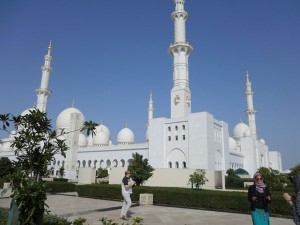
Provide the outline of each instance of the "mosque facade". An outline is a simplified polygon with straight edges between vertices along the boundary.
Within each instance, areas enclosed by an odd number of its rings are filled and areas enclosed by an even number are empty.
[[[188,59],[193,49],[190,43],[186,41],[185,25],[188,15],[184,8],[185,0],[174,0],[175,9],[171,16],[174,23],[174,41],[169,47],[169,52],[173,59],[173,86],[170,92],[170,98],[171,118],[153,118],[153,101],[151,92],[149,100],[147,129],[145,143],[135,144],[135,136],[132,130],[127,126],[118,132],[116,143],[112,143],[109,129],[102,123],[97,126],[95,135],[87,136],[79,131],[85,120],[84,114],[73,105],[59,113],[56,122],[56,128],[58,132],[64,131],[68,133],[62,136],[69,148],[65,158],[59,154],[54,155],[55,160],[48,165],[58,171],[62,165],[65,169],[65,178],[76,179],[79,168],[84,167],[101,168],[126,167],[133,153],[137,153],[148,159],[150,165],[155,168],[194,169],[203,169],[219,171],[225,171],[229,169],[243,169],[252,175],[259,167],[268,167],[282,171],[282,162],[280,152],[270,150],[264,140],[257,137],[256,124],[256,111],[254,107],[252,86],[248,72],[246,74],[246,87],[245,93],[247,104],[246,114],[248,118],[248,124],[241,122],[234,127],[232,138],[229,134],[228,123],[214,118],[213,114],[206,112],[200,112],[192,113],[191,109],[192,103],[191,91],[189,87],[189,72]],[[52,47],[50,42],[42,70],[42,76],[40,88],[36,89],[37,99],[37,109],[46,112],[48,97],[52,94],[48,87],[51,70],[51,51]],[[15,158],[13,150],[10,146],[17,132],[13,130],[9,137],[0,140],[0,157]],[[36,108],[29,108],[20,115],[25,115]]]

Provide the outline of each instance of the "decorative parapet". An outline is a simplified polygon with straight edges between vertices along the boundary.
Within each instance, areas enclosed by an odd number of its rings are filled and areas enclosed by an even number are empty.
[[[101,145],[85,146],[79,146],[79,151],[112,151],[117,150],[115,151],[124,150],[131,150],[146,149],[150,146],[149,145],[146,141],[146,143],[138,143],[127,145],[117,145],[119,144],[114,145],[114,144],[106,146]]]
[[[245,95],[253,95],[255,93],[253,91],[247,90],[245,91]]]
[[[182,10],[178,11],[173,11],[173,13],[171,15],[173,21],[175,21],[175,19],[177,19],[181,17],[185,20],[187,20],[188,16],[188,13],[186,11]]]
[[[187,53],[188,56],[191,52],[192,52],[193,48],[191,44],[189,42],[185,42],[186,41],[182,42],[178,42],[170,43],[169,49],[169,53],[173,55],[175,53],[180,53],[178,52],[183,51]]]
[[[192,45],[188,42],[184,41],[177,41],[179,42],[170,43],[170,47],[177,45],[183,45],[190,46],[192,49]]]
[[[258,112],[254,109],[248,109],[244,111],[246,114],[255,114]]]
[[[14,138],[2,138],[4,139],[0,139],[0,143],[10,142],[14,141]]]
[[[50,96],[52,93],[52,91],[48,89],[38,88],[34,90],[36,91],[35,92],[38,94],[44,94],[44,93],[48,96]]]
[[[50,72],[48,73],[52,72],[52,67],[43,65],[44,66],[41,66],[42,73],[44,71]],[[53,57],[49,56],[51,60],[51,58]]]

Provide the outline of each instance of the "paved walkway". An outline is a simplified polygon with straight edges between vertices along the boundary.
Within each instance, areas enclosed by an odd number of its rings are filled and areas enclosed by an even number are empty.
[[[250,215],[242,214],[218,212],[202,210],[167,207],[151,205],[141,206],[134,204],[130,210],[130,220],[128,221],[131,225],[133,217],[140,217],[144,219],[144,225],[183,225],[187,224],[192,225],[252,225]],[[127,221],[125,221],[120,219],[120,211],[122,203],[117,201],[113,201],[85,198],[77,197],[75,193],[69,193],[66,195],[48,195],[48,198],[46,202],[49,206],[52,214],[53,214],[65,217],[71,220],[81,217],[86,218],[89,225],[99,225],[103,224],[99,220],[104,217],[113,220],[113,222],[121,224]],[[293,221],[290,219],[271,217],[271,225],[294,225]],[[10,202],[10,198],[6,197],[0,197],[0,207],[9,207]]]

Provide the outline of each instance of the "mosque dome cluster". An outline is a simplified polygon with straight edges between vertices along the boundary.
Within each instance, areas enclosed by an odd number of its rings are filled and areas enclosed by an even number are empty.
[[[110,129],[101,123],[97,125],[94,133],[87,136],[82,130],[86,120],[84,114],[72,104],[72,106],[63,110],[56,119],[56,130],[59,139],[64,140],[69,148],[64,159],[60,153],[55,154],[47,168],[53,170],[53,177],[59,172],[62,165],[65,169],[65,177],[72,180],[80,180],[81,167],[100,168],[124,167],[123,170],[127,167],[133,154],[137,153],[145,157],[154,168],[161,168],[170,169],[185,168],[194,169],[201,168],[212,171],[224,171],[230,168],[237,170],[243,175],[248,172],[253,173],[260,167],[271,167],[280,171],[282,170],[281,154],[276,151],[270,151],[263,139],[257,139],[256,124],[256,111],[254,107],[253,95],[248,70],[246,74],[246,91],[247,107],[245,112],[248,120],[248,125],[242,122],[238,123],[234,128],[232,137],[229,136],[228,124],[224,121],[216,119],[214,115],[205,111],[193,113],[191,109],[192,98],[189,83],[188,58],[193,48],[186,40],[185,24],[188,14],[184,9],[184,0],[174,0],[175,10],[172,14],[174,25],[174,42],[168,47],[173,59],[173,84],[170,94],[170,117],[153,118],[154,109],[151,90],[148,106],[148,114],[146,138],[146,143],[135,144],[135,135],[131,129],[126,126],[119,131],[114,139],[116,143],[112,145]],[[50,41],[42,70],[41,86],[35,90],[37,97],[37,108],[42,112],[47,112],[47,101],[52,92],[48,88],[51,69],[51,43]],[[9,138],[0,139],[0,156],[15,157],[11,144],[23,128],[18,126],[17,131],[12,131]],[[220,174],[215,172],[208,174],[214,182],[210,182],[213,188],[213,183],[219,187],[224,187]],[[37,109],[33,107],[22,112],[22,117]],[[94,174],[88,174],[87,170],[81,173],[94,179]],[[110,174],[113,178],[114,169]],[[76,89],[76,95],[81,94]],[[173,170],[175,176],[179,173]],[[157,185],[164,185],[162,181]],[[172,174],[170,170],[167,175]],[[161,178],[166,179],[165,175]]]
[[[78,147],[95,146],[107,146],[111,144],[111,135],[110,131],[107,126],[101,123],[96,127],[95,134],[90,134],[87,138],[84,133],[80,132],[78,140]],[[62,129],[70,130],[71,126],[72,114],[75,113],[79,114],[79,120],[80,128],[82,128],[85,120],[84,114],[79,110],[73,106],[66,109],[61,112],[57,118],[56,122],[56,126],[57,130]],[[135,136],[132,130],[127,127],[127,124],[126,127],[120,130],[117,136],[117,144],[135,144]],[[60,139],[67,139],[67,135],[63,135]]]
[[[234,127],[233,132],[233,137],[236,138],[240,138],[247,137],[251,135],[251,132],[249,126],[242,122],[239,123]]]

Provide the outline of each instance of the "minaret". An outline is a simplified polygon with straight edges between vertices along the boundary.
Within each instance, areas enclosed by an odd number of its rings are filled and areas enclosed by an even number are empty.
[[[149,122],[152,118],[153,120],[153,110],[154,112],[153,104],[152,95],[152,91],[150,91],[149,108],[148,106],[148,125],[149,123]]]
[[[247,100],[247,108],[245,111],[245,113],[248,117],[248,121],[251,132],[252,137],[257,138],[256,127],[256,122],[255,120],[256,116],[256,112],[258,112],[254,109],[253,102],[253,93],[251,89],[251,81],[250,83],[249,77],[248,70],[246,73],[246,89],[245,93]]]
[[[73,112],[70,114],[69,125],[70,125],[69,130],[65,130],[67,131],[65,132],[72,131],[67,134],[67,138],[65,142],[67,144],[68,148],[66,155],[64,169],[65,167],[65,177],[69,179],[76,179],[77,174],[76,169],[77,160],[78,156],[78,143],[80,131],[81,126],[80,121],[82,119],[80,114],[77,112]],[[74,108],[74,100],[72,102],[72,106],[70,107]]]
[[[40,88],[37,88],[35,91],[37,95],[37,109],[38,109],[43,112],[46,112],[47,102],[48,98],[51,94],[52,92],[48,89],[48,85],[50,76],[50,71],[51,73],[52,69],[50,65],[52,57],[50,54],[51,52],[52,47],[51,44],[51,40],[48,47],[48,52],[44,57],[45,61],[43,66],[41,67],[42,71],[42,78]]]
[[[185,24],[188,14],[184,9],[185,0],[174,0],[175,6],[175,10],[172,14],[172,19],[174,23],[174,43],[170,43],[169,52],[173,58],[173,87],[171,91],[171,118],[181,117],[185,117],[191,113],[191,93],[189,87],[188,64],[188,58],[192,50],[192,46],[187,42],[186,43]]]

